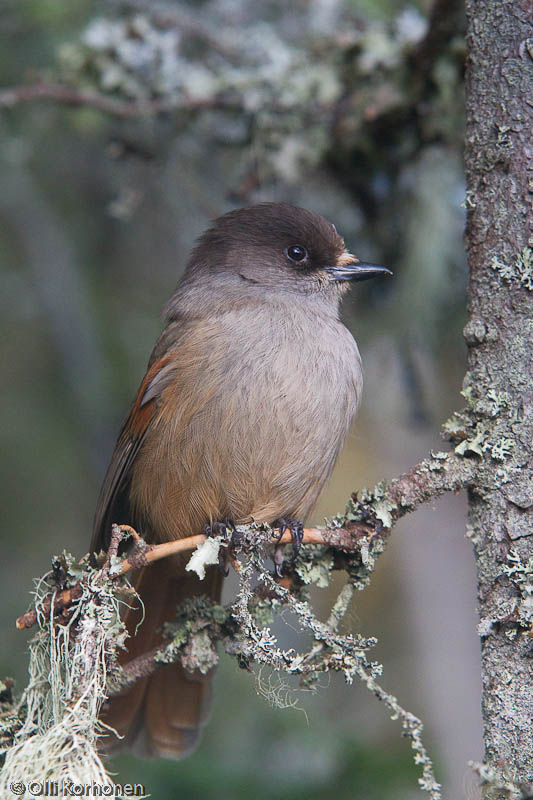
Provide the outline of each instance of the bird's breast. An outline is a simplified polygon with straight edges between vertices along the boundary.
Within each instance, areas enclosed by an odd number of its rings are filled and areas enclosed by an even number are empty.
[[[304,519],[314,504],[319,492],[332,470],[358,406],[362,387],[362,374],[359,353],[351,334],[337,319],[319,315],[312,317],[292,308],[274,309],[270,307],[228,313],[194,326],[177,348],[176,380],[165,390],[159,416],[140,454],[131,492],[138,497],[141,484],[156,488],[154,496],[142,496],[143,511],[154,519],[154,527],[165,530],[157,538],[172,538],[198,531],[205,522],[229,517],[243,521],[252,515],[256,520],[270,522],[285,515]],[[142,482],[147,471],[158,476],[157,481]]]

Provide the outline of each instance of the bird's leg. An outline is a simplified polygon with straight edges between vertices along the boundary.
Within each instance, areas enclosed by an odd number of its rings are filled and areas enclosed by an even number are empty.
[[[276,538],[276,542],[279,543],[286,530],[289,530],[292,539],[294,554],[294,559],[298,556],[303,538],[304,534],[304,527],[302,522],[298,520],[294,520],[290,518],[281,518],[272,523],[272,529],[279,529],[279,534]]]
[[[280,541],[286,530],[290,530],[293,546],[293,560],[296,559],[299,553],[304,534],[303,522],[289,518],[280,518],[273,523],[272,528],[279,530],[279,534],[276,538],[276,545],[274,551],[274,571],[276,577],[281,578],[283,561],[282,548]]]
[[[274,564],[274,573],[276,578],[282,578],[283,576],[282,568],[283,564],[283,549],[279,542],[287,528],[287,521],[282,518],[273,522],[272,528],[274,529],[279,528],[279,535],[275,538],[276,544],[274,550],[273,560]]]
[[[304,535],[304,526],[302,522],[297,520],[291,520],[290,524],[290,528],[293,544],[293,558],[295,559],[298,557],[303,539]]]
[[[233,531],[229,547],[221,547],[219,551],[219,569],[225,577],[229,574],[229,569],[227,566],[227,561],[229,553],[229,548],[231,548],[235,537],[238,533],[234,521],[228,518],[227,518],[222,522],[216,522],[205,525],[203,531],[206,536],[211,537],[222,536],[227,539],[229,530]]]

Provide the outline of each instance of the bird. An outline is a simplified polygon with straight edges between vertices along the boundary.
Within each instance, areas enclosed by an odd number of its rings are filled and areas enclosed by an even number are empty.
[[[363,377],[358,345],[338,314],[341,299],[352,283],[390,273],[387,268],[360,260],[349,252],[334,225],[313,211],[282,203],[264,203],[230,211],[215,220],[197,241],[175,290],[164,310],[165,326],[154,347],[145,374],[117,440],[97,503],[91,552],[107,550],[112,523],[129,524],[141,532],[146,541],[156,544],[194,535],[215,524],[260,522],[286,525],[300,532],[335,464],[360,403]],[[210,676],[186,672],[180,664],[167,664],[106,702],[101,719],[118,733],[106,735],[104,747],[127,746],[144,757],[185,758],[196,746],[209,715],[211,700]],[[144,607],[127,611],[126,623],[130,636],[121,664],[147,653],[162,642],[162,624],[175,618],[180,602],[202,594],[219,602],[223,577],[218,567],[209,567],[204,581],[184,569],[185,561],[176,556],[143,568],[133,582]]]

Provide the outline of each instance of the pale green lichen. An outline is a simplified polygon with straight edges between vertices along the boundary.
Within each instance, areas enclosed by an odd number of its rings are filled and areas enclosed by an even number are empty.
[[[454,412],[452,416],[443,424],[442,428],[446,438],[452,440],[463,440],[467,438],[471,430],[472,424],[471,418],[463,411],[461,412]]]
[[[473,437],[465,439],[454,448],[455,453],[462,456],[470,454],[474,454],[480,456],[489,448],[489,444],[486,439],[488,432],[486,427],[477,425],[475,429]]]
[[[477,626],[477,630],[478,634],[482,639],[494,633],[494,625],[497,620],[489,618],[484,618],[480,620]]]
[[[520,594],[520,598],[516,601],[515,611],[517,615],[520,626],[527,629],[531,629],[533,624],[533,557],[530,557],[527,562],[523,561],[515,548],[511,548],[507,557],[507,561],[502,570],[502,574],[508,577],[511,582]]]
[[[325,519],[325,525],[328,530],[335,530],[342,529],[346,525],[347,519],[347,514],[349,513],[349,509],[353,507],[353,502],[351,497],[345,508],[345,514],[338,514],[333,517]]]
[[[377,519],[380,520],[385,528],[390,529],[393,521],[391,513],[397,506],[386,499],[381,500],[376,500],[373,505],[374,511]]]
[[[491,389],[484,396],[477,398],[469,397],[469,403],[471,411],[479,417],[494,419],[504,413],[508,415],[512,408],[511,401],[511,397],[508,392],[502,391],[497,392]]]
[[[499,795],[502,799],[509,800],[527,800],[527,796],[523,793],[522,788],[508,773],[508,769],[502,764],[499,765],[501,769],[497,770],[492,766],[484,763],[469,761],[468,765],[479,777],[483,786],[488,787],[493,790],[498,790],[506,795]],[[483,796],[490,797],[487,794]]]
[[[329,584],[331,571],[334,563],[333,554],[330,548],[326,547],[318,547],[310,545],[305,545],[301,547],[299,555],[294,567],[297,574],[305,584],[314,584],[320,588],[326,588]]]
[[[328,528],[333,530],[347,525],[360,523],[364,525],[370,523],[376,531],[365,535],[364,528],[358,538],[358,549],[347,558],[346,569],[355,587],[361,591],[369,584],[371,576],[375,568],[377,559],[385,547],[385,535],[379,535],[391,528],[394,520],[394,515],[398,510],[398,505],[390,500],[388,496],[388,484],[384,481],[378,484],[372,489],[364,488],[357,494],[352,495],[347,502],[344,515],[339,515],[328,522]]]
[[[478,632],[481,637],[485,637],[495,634],[501,625],[505,626],[504,635],[511,641],[516,640],[520,632],[524,630],[530,631],[533,626],[533,556],[527,562],[523,562],[516,550],[511,548],[505,564],[502,569],[501,575],[509,579],[516,591],[518,596],[509,598],[499,598],[496,613],[481,620],[478,626]]]
[[[433,452],[435,451],[430,451],[430,458],[425,460],[420,470],[422,472],[439,472],[446,469],[446,462],[448,458],[448,453],[441,451]]]
[[[496,442],[490,446],[490,451],[492,458],[498,461],[505,461],[511,454],[515,446],[514,440],[506,437],[502,437]]]
[[[181,658],[182,667],[191,672],[198,670],[203,674],[207,674],[218,662],[218,655],[216,651],[216,646],[209,635],[208,631],[204,630],[191,637],[190,641],[183,647]]]
[[[533,250],[526,245],[507,262],[498,256],[494,256],[491,261],[490,265],[492,269],[499,273],[503,280],[509,284],[518,284],[531,291],[533,290]]]
[[[515,447],[515,441],[509,434],[511,433],[510,424],[517,419],[517,411],[512,408],[510,394],[504,391],[489,390],[486,395],[479,397],[474,396],[470,387],[466,387],[462,393],[468,404],[467,408],[455,413],[443,426],[443,435],[455,444],[455,454],[462,456],[482,456],[488,452],[494,461],[505,462],[511,455]]]
[[[21,726],[21,722],[18,717],[17,710],[13,693],[14,681],[10,678],[6,678],[4,681],[0,681],[0,754],[12,746],[17,733]]]
[[[359,492],[357,502],[352,499],[348,502],[345,513],[347,521],[365,521],[370,513],[382,523],[384,528],[391,529],[393,520],[392,513],[397,509],[397,505],[389,500],[387,496],[387,483],[383,480],[372,489],[364,488]]]
[[[503,126],[498,125],[497,128],[498,133],[497,140],[496,144],[504,149],[512,147],[512,141],[509,135],[511,128],[505,125]]]
[[[476,207],[475,193],[471,190],[468,190],[465,195],[465,197],[461,204],[461,208],[466,209],[475,209]]]
[[[395,113],[409,103],[410,88],[406,79],[406,57],[427,32],[428,20],[414,8],[403,9],[389,25],[372,18],[362,27],[355,4],[334,0],[328,3],[307,3],[300,6],[295,36],[295,12],[290,3],[275,2],[265,20],[257,13],[253,0],[240,0],[236,3],[203,3],[201,16],[181,4],[164,14],[149,4],[120,4],[115,13],[100,14],[90,19],[78,40],[62,44],[59,50],[59,80],[67,84],[111,94],[149,111],[152,101],[172,110],[207,109],[213,114],[221,114],[214,127],[219,141],[238,142],[245,148],[245,164],[262,181],[273,178],[298,183],[304,170],[323,162],[331,147],[330,123],[339,102],[353,86],[354,110],[349,116],[348,140],[359,138],[368,146],[366,107],[378,114]],[[454,136],[459,79],[457,55],[452,51],[433,66],[434,113],[423,118],[430,139],[443,128]],[[187,126],[196,115],[183,113],[178,124]],[[242,25],[235,25],[236,7]]]
[[[163,628],[166,639],[166,643],[159,653],[155,656],[155,660],[164,663],[180,662],[184,668],[190,671],[199,670],[203,675],[219,662],[216,650],[216,643],[223,633],[223,628],[229,617],[229,612],[223,606],[212,603],[208,597],[203,595],[188,598],[180,604],[175,620],[165,624]]]
[[[255,596],[251,598],[249,605],[250,612],[258,628],[260,629],[269,627],[274,621],[276,611],[279,610],[280,602],[275,598],[267,600]]]
[[[119,556],[114,554],[109,561],[109,575],[112,576],[120,574],[122,568],[122,564],[124,557]]]
[[[521,284],[529,290],[533,290],[533,252],[531,248],[526,246],[522,250],[516,257],[515,264],[518,278]]]

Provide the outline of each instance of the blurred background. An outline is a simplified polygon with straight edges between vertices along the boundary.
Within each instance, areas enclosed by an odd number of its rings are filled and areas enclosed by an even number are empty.
[[[14,620],[27,607],[32,580],[47,570],[52,556],[65,548],[80,557],[87,551],[97,493],[115,438],[161,327],[160,311],[178,279],[191,246],[209,220],[234,207],[266,200],[290,202],[318,211],[334,222],[355,254],[393,269],[395,279],[357,286],[345,303],[344,316],[362,352],[366,381],[362,409],[336,471],[315,512],[313,523],[342,511],[350,492],[406,470],[433,449],[442,449],[439,426],[459,406],[465,355],[461,332],[465,319],[466,269],[462,243],[464,190],[461,164],[463,29],[459,3],[391,0],[267,0],[203,0],[199,2],[0,0],[0,294],[2,545],[0,676],[13,675],[20,690],[26,683],[27,653],[24,634],[15,630]],[[383,708],[364,688],[334,678],[315,695],[298,695],[298,709],[272,709],[257,693],[254,678],[224,658],[218,671],[213,716],[198,752],[183,763],[145,762],[124,755],[111,762],[119,782],[142,782],[153,797],[177,796],[199,800],[240,798],[409,800],[421,797],[408,743]],[[422,509],[398,525],[368,589],[356,597],[345,627],[380,640],[374,656],[384,664],[382,684],[425,723],[425,732],[447,800],[479,797],[466,761],[481,758],[480,681],[473,558],[464,535],[466,501],[457,495]],[[1,88],[37,85],[66,86],[115,100],[114,114],[102,112],[97,103],[23,102]],[[315,601],[325,618],[336,595],[337,585],[316,592]],[[139,105],[164,105],[163,114],[138,113]],[[292,629],[279,632],[285,645],[298,640]]]

